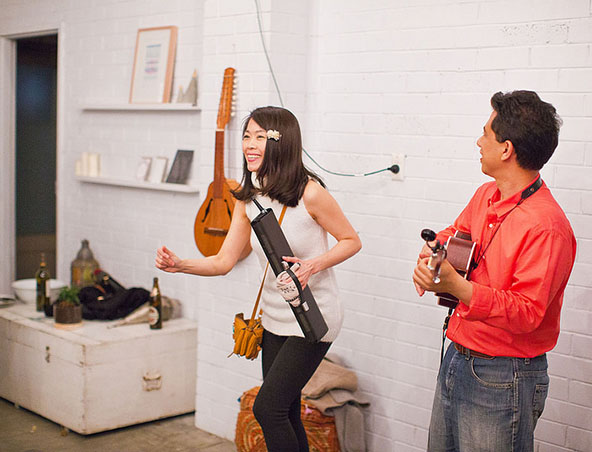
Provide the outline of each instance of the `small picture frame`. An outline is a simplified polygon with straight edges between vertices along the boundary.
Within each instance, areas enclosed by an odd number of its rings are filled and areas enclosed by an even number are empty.
[[[137,35],[133,67],[129,103],[170,103],[177,36],[177,26],[167,26],[139,29]]]
[[[150,170],[152,159],[151,157],[142,157],[138,166],[136,170],[136,180],[141,181],[146,181],[148,177]]]
[[[163,182],[166,172],[168,161],[167,157],[155,157],[152,161],[149,172],[148,181],[152,183],[159,183]]]
[[[194,151],[192,150],[177,150],[175,157],[168,175],[165,182],[170,183],[181,184],[185,184],[187,181],[191,167]]]

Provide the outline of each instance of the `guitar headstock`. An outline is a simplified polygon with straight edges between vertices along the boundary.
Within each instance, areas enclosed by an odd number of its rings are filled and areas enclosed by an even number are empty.
[[[223,130],[230,120],[232,107],[235,69],[230,67],[225,69],[219,107],[217,121],[217,129]]]
[[[424,241],[425,239],[426,245],[434,252],[432,253],[436,253],[440,250],[445,248],[436,238],[437,236],[433,230],[425,228],[421,232],[421,236]]]

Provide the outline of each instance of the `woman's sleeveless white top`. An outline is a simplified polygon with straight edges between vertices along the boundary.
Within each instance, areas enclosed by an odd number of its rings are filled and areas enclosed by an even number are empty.
[[[327,232],[310,216],[301,199],[297,207],[291,208],[287,207],[281,227],[295,256],[303,260],[308,260],[324,253],[328,250],[328,241]],[[262,323],[265,329],[277,335],[284,336],[304,336],[289,305],[278,292],[275,281],[275,276],[270,267],[268,271],[260,302],[263,310]],[[311,276],[308,283],[328,327],[328,331],[322,339],[323,342],[332,342],[336,339],[343,321],[343,312],[339,299],[339,295],[333,268],[329,268]],[[265,208],[271,207],[278,221],[283,205],[267,197],[258,196],[257,201]],[[251,230],[251,245],[259,260],[262,268],[266,266],[267,260],[255,233]],[[261,212],[252,202],[246,202],[246,213],[250,221]]]

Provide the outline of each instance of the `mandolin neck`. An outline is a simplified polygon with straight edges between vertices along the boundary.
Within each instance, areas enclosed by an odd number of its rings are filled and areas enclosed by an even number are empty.
[[[213,186],[213,198],[222,198],[223,194],[223,185],[225,180],[224,173],[224,129],[220,130],[216,130],[215,147],[214,177]]]

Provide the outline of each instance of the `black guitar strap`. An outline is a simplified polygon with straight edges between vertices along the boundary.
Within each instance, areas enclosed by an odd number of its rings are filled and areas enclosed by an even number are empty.
[[[483,250],[479,255],[474,264],[474,269],[479,264],[493,240],[496,234],[499,230],[504,220],[509,216],[511,212],[515,209],[523,202],[537,191],[542,185],[542,180],[540,176],[528,187],[522,191],[520,200],[517,203],[502,219],[493,233],[491,238]]]
[[[444,351],[446,336],[446,332],[448,327],[449,321],[454,310],[453,308],[449,308],[443,324],[442,335],[442,341],[440,357],[440,366],[442,363],[443,359]]]

